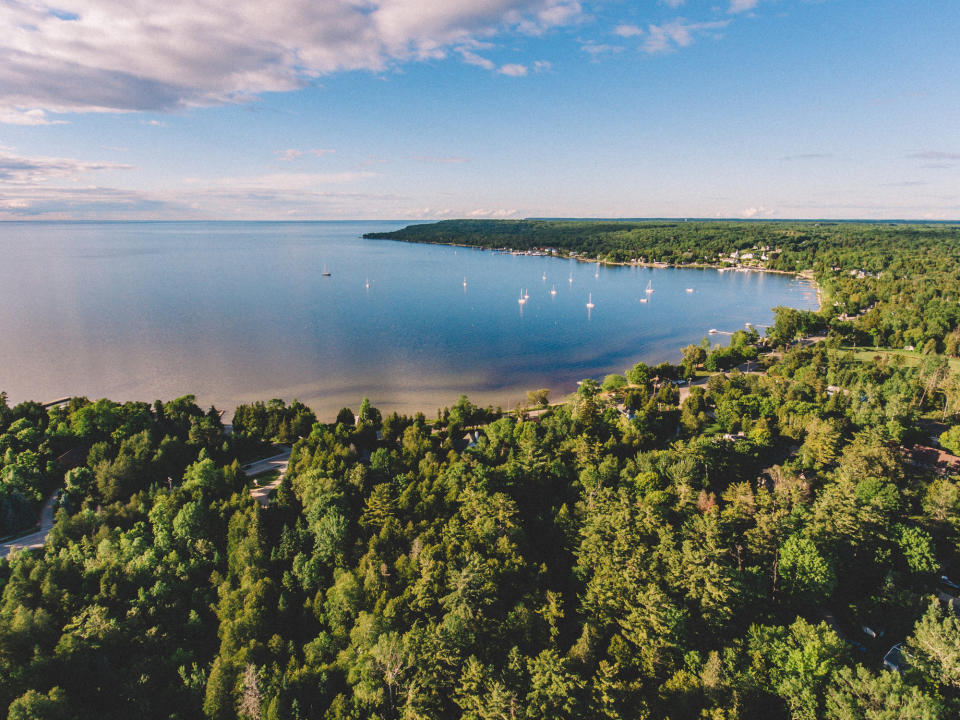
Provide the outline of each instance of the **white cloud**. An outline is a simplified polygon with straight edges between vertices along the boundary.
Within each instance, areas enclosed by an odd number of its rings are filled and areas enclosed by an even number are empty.
[[[305,151],[296,148],[277,151],[277,155],[282,159],[291,162],[300,158],[306,154],[310,154],[318,157],[322,157],[326,155],[335,153],[335,150],[331,149],[310,149]]]
[[[679,18],[663,25],[648,25],[648,35],[641,48],[645,53],[654,54],[668,52],[679,47],[686,47],[692,44],[696,35],[724,28],[729,24],[729,20],[694,23]]]
[[[248,191],[268,190],[273,191],[285,191],[309,189],[320,185],[349,183],[378,176],[378,174],[370,171],[345,171],[332,173],[275,173],[256,176],[228,177],[209,179],[193,178],[187,179],[186,184],[212,189],[230,189]]]
[[[59,124],[65,124],[67,121],[59,120],[51,120],[43,109],[35,109],[27,110],[16,108],[10,108],[4,109],[0,108],[0,123],[5,124],[28,126],[35,126]]]
[[[459,156],[426,156],[419,155],[415,156],[411,156],[412,159],[427,163],[440,164],[461,164],[467,162],[467,158]]]
[[[546,72],[552,69],[552,64],[548,61],[542,60],[538,60],[533,62],[533,72]]]
[[[21,186],[41,185],[57,181],[78,182],[84,173],[102,170],[130,170],[133,166],[111,162],[91,162],[68,158],[42,157],[27,157],[16,154],[12,148],[0,146],[0,186],[16,185]]]
[[[800,154],[790,155],[781,157],[780,160],[786,162],[802,160],[810,160],[833,159],[836,157],[833,153],[804,153]]]
[[[503,65],[499,68],[498,73],[514,77],[519,77],[527,75],[528,69],[526,65],[512,63]]]
[[[268,3],[257,0],[165,0],[58,0],[55,12],[40,1],[27,3],[6,3],[0,17],[0,119],[39,124],[45,117],[37,112],[138,111],[168,112],[179,108],[245,101],[259,93],[294,90],[325,74],[349,70],[382,71],[403,62],[445,57],[451,49],[477,47],[479,42],[507,29],[536,34],[555,26],[576,22],[583,12],[579,3],[566,0],[278,0]]]
[[[467,217],[480,218],[504,218],[517,216],[516,215],[518,211],[515,209],[475,209],[467,213]]]
[[[774,210],[766,208],[763,205],[758,206],[750,207],[742,210],[738,213],[740,217],[747,219],[757,217],[769,217],[776,213]]]
[[[644,33],[643,29],[635,25],[627,24],[617,26],[613,31],[613,34],[623,37],[632,37],[641,35]]]
[[[458,48],[459,53],[466,64],[477,66],[487,70],[493,70],[495,65],[492,61],[464,48]]]
[[[730,0],[730,6],[728,12],[734,14],[751,10],[759,4],[759,0]]]
[[[581,50],[586,53],[596,58],[601,55],[609,53],[618,53],[623,51],[624,47],[620,46],[600,43],[600,45],[591,41],[581,42]]]
[[[925,151],[913,153],[909,155],[910,158],[932,160],[960,160],[960,152],[940,151],[927,150]]]

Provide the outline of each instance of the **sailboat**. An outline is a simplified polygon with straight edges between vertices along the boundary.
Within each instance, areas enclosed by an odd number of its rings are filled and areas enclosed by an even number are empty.
[[[529,293],[525,290],[523,292],[523,296],[525,300],[528,300],[530,296],[529,297]]]
[[[368,289],[370,288],[370,282],[368,278],[365,283],[365,288]]]
[[[546,280],[546,276],[545,271],[542,275],[542,281],[544,281]]]
[[[329,277],[331,276],[331,272],[327,269],[326,265],[324,265],[322,271],[322,276],[325,277]]]
[[[463,287],[466,287],[467,285],[467,281],[466,277],[464,277],[463,282]]]
[[[569,283],[572,284],[573,280],[572,270],[569,277]]]
[[[518,303],[522,305],[523,304],[527,301],[527,298],[525,297],[523,289],[521,289],[520,294],[520,296],[518,300]]]
[[[555,296],[557,293],[556,286],[554,285],[549,293],[553,296]]]
[[[649,280],[645,291],[647,294],[651,294],[655,291],[652,287],[652,280]]]
[[[693,293],[694,291],[694,289],[692,288],[686,288],[686,292],[689,293]]]
[[[591,309],[595,307],[594,303],[592,301],[592,294],[591,292],[588,296],[588,302],[586,305],[587,309]]]

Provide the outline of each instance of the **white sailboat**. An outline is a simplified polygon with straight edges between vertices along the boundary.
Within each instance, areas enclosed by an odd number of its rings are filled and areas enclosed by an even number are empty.
[[[592,301],[592,293],[588,294],[588,302],[586,305],[587,309],[591,309],[595,307],[594,303]]]
[[[330,277],[332,272],[328,271],[328,270],[326,265],[324,265],[322,271],[322,276],[325,277]]]
[[[522,305],[523,304],[527,301],[527,298],[525,297],[523,289],[521,289],[520,294],[520,296],[518,300],[518,303]]]
[[[466,287],[467,285],[467,281],[466,277],[464,277],[463,282],[463,287]]]
[[[651,294],[655,291],[652,287],[652,280],[649,280],[647,286],[644,293]]]
[[[689,293],[693,293],[694,291],[694,289],[692,288],[686,288],[686,292]]]
[[[572,284],[573,280],[572,270],[569,277],[569,283]]]
[[[554,285],[549,293],[553,296],[555,296],[557,293],[556,286]]]

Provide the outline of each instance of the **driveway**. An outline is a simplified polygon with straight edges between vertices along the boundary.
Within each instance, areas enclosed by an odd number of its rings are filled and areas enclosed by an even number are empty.
[[[263,506],[267,506],[269,502],[269,493],[279,485],[285,474],[291,452],[291,448],[285,448],[283,452],[277,455],[250,463],[243,468],[248,477],[279,469],[280,474],[277,479],[265,486],[251,488],[251,496]]]

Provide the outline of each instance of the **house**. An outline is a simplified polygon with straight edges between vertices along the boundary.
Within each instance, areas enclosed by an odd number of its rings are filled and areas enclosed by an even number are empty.
[[[960,458],[937,448],[917,444],[904,451],[906,462],[915,467],[933,471],[939,475],[960,474]]]

